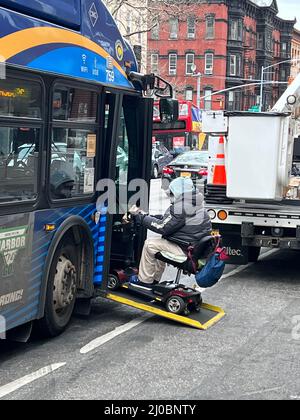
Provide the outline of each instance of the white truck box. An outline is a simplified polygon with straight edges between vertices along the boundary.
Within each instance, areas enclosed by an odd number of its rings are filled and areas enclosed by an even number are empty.
[[[229,116],[228,140],[226,147],[227,193],[228,197],[236,199],[281,201],[284,197],[284,189],[288,186],[292,156],[292,136],[289,135],[290,116],[286,114],[260,114],[238,113]]]

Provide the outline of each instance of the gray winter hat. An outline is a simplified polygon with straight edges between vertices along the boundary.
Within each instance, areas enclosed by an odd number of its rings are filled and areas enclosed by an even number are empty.
[[[186,177],[179,177],[172,181],[169,187],[170,188],[170,192],[174,195],[175,199],[177,199],[183,195],[186,194],[191,193],[196,190],[195,189],[194,185],[191,179]]]

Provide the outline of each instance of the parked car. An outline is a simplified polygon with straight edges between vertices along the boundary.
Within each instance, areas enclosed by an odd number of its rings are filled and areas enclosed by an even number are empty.
[[[187,177],[191,178],[194,183],[196,187],[203,190],[207,184],[208,168],[208,163],[209,155],[208,151],[188,151],[177,157],[169,164],[163,168],[162,175],[162,188],[168,193],[170,182],[178,177]]]
[[[156,179],[162,174],[163,168],[167,165],[172,161],[174,157],[173,156],[166,147],[160,144],[155,144],[152,149],[152,177]]]

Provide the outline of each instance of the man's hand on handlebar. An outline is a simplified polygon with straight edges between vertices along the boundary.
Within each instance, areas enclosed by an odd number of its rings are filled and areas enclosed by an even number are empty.
[[[122,220],[123,224],[127,224],[131,223],[134,218],[136,222],[137,220],[138,219],[142,219],[141,215],[142,216],[148,215],[147,214],[147,213],[143,211],[138,207],[135,205],[134,204],[124,216]]]
[[[144,215],[148,214],[135,205],[134,205],[129,209],[129,213],[134,216],[140,215]]]
[[[122,222],[123,224],[127,224],[131,223],[132,219],[132,217],[130,213],[126,213],[123,217]]]

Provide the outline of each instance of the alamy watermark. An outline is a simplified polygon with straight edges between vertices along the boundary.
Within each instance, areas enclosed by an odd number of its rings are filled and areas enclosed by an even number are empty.
[[[0,317],[0,340],[5,340],[6,338],[6,321],[5,317],[1,316]]]
[[[134,179],[128,184],[119,184],[110,179],[102,179],[97,184],[97,191],[100,195],[97,201],[97,210],[101,211],[104,207],[108,213],[114,215],[118,214],[121,215],[127,212],[131,207],[136,206],[147,213],[149,209],[149,199],[150,195],[149,184],[143,179]],[[196,190],[189,190],[180,195],[175,197],[170,194],[170,205],[173,204],[172,211],[174,215],[182,215],[191,216],[195,215],[195,211],[203,207],[204,199],[203,195],[199,193],[197,195]],[[193,219],[188,222],[193,224]]]
[[[6,64],[5,59],[0,53],[0,80],[6,79]]]

